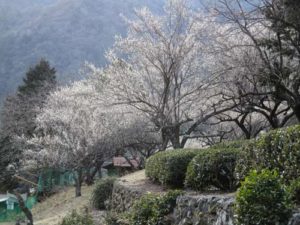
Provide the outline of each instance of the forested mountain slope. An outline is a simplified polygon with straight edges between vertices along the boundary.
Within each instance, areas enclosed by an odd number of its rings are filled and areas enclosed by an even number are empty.
[[[147,6],[151,9],[159,13],[165,1],[163,0],[57,0],[0,0],[0,101],[9,93],[13,92],[22,79],[29,66],[36,64],[38,60],[42,57],[46,58],[58,71],[58,79],[63,82],[79,79],[78,70],[84,61],[89,61],[101,66],[105,63],[104,54],[105,50],[112,45],[116,34],[124,34],[126,25],[119,15],[122,14],[129,17],[133,15],[133,9]]]

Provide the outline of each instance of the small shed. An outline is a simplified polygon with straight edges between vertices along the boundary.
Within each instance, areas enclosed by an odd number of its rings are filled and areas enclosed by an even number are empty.
[[[133,165],[133,169],[137,169],[139,166],[139,160],[137,159],[130,159],[130,164],[128,161],[125,157],[114,157],[113,160],[113,164],[115,167],[128,168],[132,168]]]
[[[19,207],[18,206],[19,204],[16,196],[12,194],[8,193],[4,195],[0,195],[0,208],[3,209],[10,210],[12,211]],[[21,195],[25,203],[27,200],[27,194],[23,194]]]

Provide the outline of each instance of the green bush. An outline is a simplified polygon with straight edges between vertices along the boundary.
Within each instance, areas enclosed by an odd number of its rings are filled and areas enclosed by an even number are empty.
[[[246,144],[241,147],[239,156],[238,157],[235,170],[235,178],[239,184],[242,182],[249,173],[250,171],[255,169],[257,170],[261,170],[262,168],[259,169],[257,157],[254,150],[256,145],[256,140],[253,139],[249,141]]]
[[[146,175],[152,180],[164,185],[168,185],[178,187],[182,187],[184,184],[185,175],[188,164],[193,158],[198,153],[202,150],[194,149],[195,150],[187,149],[179,149],[175,150],[160,152],[154,155],[147,160],[146,165]]]
[[[188,166],[186,177],[186,186],[196,190],[203,190],[213,187],[226,191],[234,190],[236,187],[236,180],[234,174],[237,158],[240,152],[240,150],[236,148],[220,148],[222,149],[214,148],[211,148],[204,150],[196,156],[193,159]]]
[[[171,191],[166,194],[162,195],[149,194],[145,195],[139,200],[135,203],[132,209],[130,217],[130,224],[133,225],[171,225],[172,221],[167,217],[173,210],[176,204],[176,198],[183,193],[181,191],[175,190],[176,191]]]
[[[97,183],[92,193],[91,199],[91,203],[94,208],[101,210],[105,209],[105,201],[109,200],[112,194],[113,187],[114,181],[117,179],[110,177],[108,178],[102,179],[98,182]]]
[[[250,172],[250,173],[243,182],[237,193],[235,210],[237,215],[237,220],[238,224],[243,225],[247,224],[248,225],[276,225],[286,225],[290,217],[292,212],[291,208],[292,204],[288,193],[284,188],[280,181],[280,178],[278,172],[266,170],[262,170],[261,173],[257,173],[255,170]]]
[[[110,211],[109,210],[106,214],[105,219],[105,224],[108,225],[130,225],[130,222],[128,218],[127,219],[128,215],[126,214],[122,214]]]
[[[241,148],[248,144],[251,140],[246,140],[242,139],[244,140],[229,141],[225,141],[214,145],[209,148],[223,149],[230,148],[232,149],[233,148]]]
[[[92,217],[86,212],[82,215],[77,213],[74,209],[71,214],[65,217],[62,222],[61,225],[94,225]]]
[[[291,127],[273,130],[267,133],[262,136],[255,142],[253,142],[243,148],[244,153],[238,163],[239,165],[236,172],[237,176],[242,180],[246,176],[248,172],[252,169],[260,170],[266,168],[271,170],[276,169],[284,179],[286,183],[299,177],[300,177],[300,125],[296,125]]]
[[[290,194],[292,199],[296,204],[300,205],[300,178],[293,180],[290,184],[288,188],[288,190]]]

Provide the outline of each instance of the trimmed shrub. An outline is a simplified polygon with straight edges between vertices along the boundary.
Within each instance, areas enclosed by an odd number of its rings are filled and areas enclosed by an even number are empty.
[[[82,215],[77,213],[74,209],[71,214],[65,217],[62,222],[61,225],[94,225],[92,217],[86,212]]]
[[[228,191],[236,189],[236,180],[234,174],[237,158],[241,150],[234,148],[227,148],[223,149],[213,148],[208,149],[204,150],[196,156],[193,159],[188,166],[186,177],[186,186],[196,190],[204,190],[209,188],[212,186],[221,190]]]
[[[148,221],[155,220],[163,220],[163,218],[159,218],[157,206],[158,199],[159,197],[153,194],[147,194],[134,204],[132,211],[131,219],[130,219],[134,224],[131,225],[148,224]]]
[[[260,170],[258,164],[257,157],[254,150],[256,145],[256,140],[253,139],[249,141],[246,144],[241,147],[239,156],[238,157],[235,170],[235,175],[234,175],[237,182],[240,184],[245,178],[249,173],[252,170],[257,169],[255,170]]]
[[[273,224],[282,225],[286,225],[292,213],[292,206],[290,198],[288,192],[284,188],[280,181],[279,175],[276,171],[262,170],[260,174],[253,170],[246,178],[239,189],[237,194],[235,210],[237,215],[237,223],[241,225],[247,224],[248,225],[269,225]]]
[[[106,214],[105,219],[105,224],[108,225],[130,225],[130,222],[128,218],[127,219],[128,215],[126,214],[122,214],[110,211],[109,210]]]
[[[184,183],[186,170],[189,163],[201,150],[197,149],[192,150],[190,149],[179,149],[175,150],[167,151],[157,153],[148,159],[146,163],[146,175],[152,180],[164,185],[168,185],[178,187],[183,187]]]
[[[248,172],[252,169],[260,170],[266,168],[271,170],[276,169],[283,178],[286,183],[289,183],[289,181],[293,180],[300,176],[300,125],[296,125],[291,127],[273,130],[265,134],[258,139],[255,143],[253,142],[248,145],[244,147],[242,156],[238,163],[239,165],[236,172],[237,176],[242,180],[246,176]]]
[[[178,196],[182,194],[182,191],[174,190],[162,195],[149,194],[142,196],[142,198],[135,203],[130,214],[130,219],[131,225],[139,225],[143,224],[152,225],[171,225],[172,221],[167,216],[172,212],[176,205],[176,200]]]
[[[300,178],[293,180],[289,186],[288,189],[289,192],[293,201],[297,204],[300,205]]]
[[[106,209],[105,202],[106,201],[110,199],[112,194],[113,189],[113,185],[116,179],[117,178],[107,177],[109,178],[100,179],[102,180],[98,181],[92,193],[91,202],[92,206],[97,209],[100,210]]]
[[[242,148],[250,142],[252,140],[244,139],[243,140],[229,141],[225,141],[214,145],[209,148],[212,148],[220,149],[233,148]]]

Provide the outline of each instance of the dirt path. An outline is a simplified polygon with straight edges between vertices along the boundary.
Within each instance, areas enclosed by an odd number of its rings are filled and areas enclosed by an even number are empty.
[[[138,189],[142,191],[143,192],[164,192],[168,189],[164,187],[163,186],[152,183],[145,175],[145,170],[141,170],[134,173],[129,174],[118,179],[122,184],[126,186],[133,187],[134,189]]]

